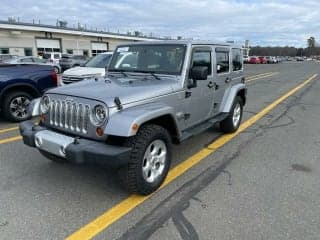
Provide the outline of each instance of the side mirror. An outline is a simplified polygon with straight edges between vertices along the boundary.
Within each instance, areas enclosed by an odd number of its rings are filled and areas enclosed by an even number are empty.
[[[192,68],[190,74],[191,79],[196,80],[207,80],[208,72],[208,67],[206,66],[195,66],[193,67]]]

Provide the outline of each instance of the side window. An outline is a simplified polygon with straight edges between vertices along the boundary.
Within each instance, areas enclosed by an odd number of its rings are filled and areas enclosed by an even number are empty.
[[[28,63],[32,62],[34,61],[30,58],[24,58],[20,60],[21,62]]]
[[[223,51],[217,51],[216,54],[216,67],[218,75],[220,73],[230,72],[229,71],[229,52]]]
[[[232,59],[233,71],[237,71],[242,70],[242,65],[243,65],[241,56],[242,54],[242,53],[240,49],[232,49]]]
[[[208,68],[208,75],[211,75],[212,71],[211,53],[211,51],[207,50],[197,50],[193,52],[192,62],[191,66],[207,66]]]

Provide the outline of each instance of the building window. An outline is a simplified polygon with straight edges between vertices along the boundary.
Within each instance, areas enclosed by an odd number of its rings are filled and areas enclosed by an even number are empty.
[[[68,49],[66,50],[67,54],[73,54],[73,49]]]
[[[92,56],[97,56],[95,55],[108,51],[106,50],[92,50]]]
[[[83,55],[88,57],[89,55],[89,51],[87,50],[83,50]]]
[[[9,48],[0,48],[0,54],[9,54]]]
[[[32,49],[33,48],[24,48],[24,55],[27,56],[33,56]]]
[[[242,70],[242,54],[240,49],[232,49],[232,57],[233,71],[237,71]]]

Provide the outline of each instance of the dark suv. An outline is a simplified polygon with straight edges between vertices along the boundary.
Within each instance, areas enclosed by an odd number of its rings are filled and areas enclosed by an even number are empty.
[[[87,62],[88,58],[87,56],[79,55],[62,55],[62,58],[60,60],[60,65],[63,71],[70,68],[83,65],[84,64]]]

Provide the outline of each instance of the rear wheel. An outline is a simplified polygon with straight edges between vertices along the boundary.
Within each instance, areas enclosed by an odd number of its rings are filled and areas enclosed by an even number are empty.
[[[54,70],[56,74],[60,73],[60,69],[59,68],[55,66],[54,69]]]
[[[142,126],[137,135],[127,140],[124,145],[132,148],[129,164],[119,170],[119,177],[124,188],[126,188],[129,192],[136,193],[143,195],[147,195],[155,191],[160,187],[168,173],[171,161],[171,139],[167,130],[160,126],[153,124]]]
[[[18,122],[26,120],[30,117],[28,111],[28,107],[32,99],[31,95],[25,92],[9,92],[4,98],[3,108],[4,112],[4,116],[7,120],[15,122]]]
[[[223,132],[228,133],[232,133],[238,130],[239,127],[242,119],[243,111],[243,101],[241,97],[237,96],[235,99],[230,112],[227,118],[220,122],[220,128]]]

